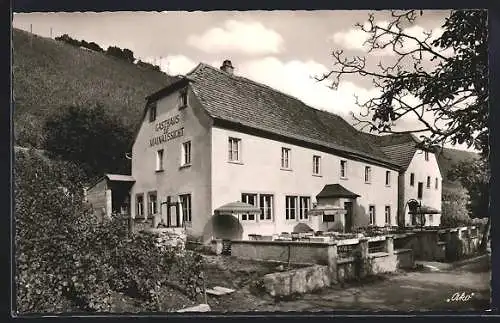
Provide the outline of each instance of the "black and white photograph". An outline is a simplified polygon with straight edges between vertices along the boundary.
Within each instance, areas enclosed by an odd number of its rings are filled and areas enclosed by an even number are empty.
[[[488,15],[487,9],[411,10],[314,10],[50,12],[12,12],[13,230],[13,316],[122,314],[211,315],[234,313],[310,313],[363,312],[423,313],[437,311],[489,311],[491,298],[489,115]]]

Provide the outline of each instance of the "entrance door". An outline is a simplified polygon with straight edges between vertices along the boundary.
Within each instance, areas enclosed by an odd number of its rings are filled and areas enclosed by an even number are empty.
[[[353,214],[353,202],[345,202],[344,204],[344,208],[347,212],[345,215],[345,232],[350,232],[352,231],[352,227],[353,219],[352,220]]]

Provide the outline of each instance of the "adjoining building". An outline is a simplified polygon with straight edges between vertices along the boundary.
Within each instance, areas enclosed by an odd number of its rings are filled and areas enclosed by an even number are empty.
[[[438,226],[440,223],[440,214],[442,202],[442,177],[436,154],[430,151],[424,151],[416,148],[419,141],[413,134],[395,134],[386,136],[373,136],[384,153],[401,166],[398,181],[399,185],[398,200],[398,219],[406,226]],[[419,202],[422,213],[422,217],[416,214],[410,215],[410,210],[407,203],[413,199]]]
[[[132,186],[135,181],[131,175],[106,174],[97,180],[85,189],[84,194],[85,198],[85,202],[89,203],[95,215],[102,217],[111,218],[112,214],[125,214],[129,213],[129,192]]]
[[[349,231],[357,227],[398,225],[398,215],[406,199],[413,195],[410,190],[401,189],[401,178],[421,170],[413,182],[418,186],[424,176],[441,179],[434,155],[430,163],[415,152],[408,166],[389,152],[392,145],[381,145],[374,136],[361,133],[339,116],[309,107],[299,100],[269,87],[233,74],[232,62],[225,60],[220,70],[201,63],[183,78],[148,97],[142,120],[136,135],[132,150],[132,173],[133,185],[130,190],[130,209],[132,218],[146,220],[157,215],[167,227],[186,227],[189,233],[207,240],[214,237],[246,238],[252,234],[268,235],[292,231],[299,226],[307,225],[314,231],[338,230]],[[240,213],[232,218],[218,214],[217,209],[234,202],[242,202],[261,209],[258,213]],[[422,202],[440,200],[440,189],[428,190],[421,196]],[[331,210],[343,210],[328,214],[311,211],[317,204],[331,206]]]

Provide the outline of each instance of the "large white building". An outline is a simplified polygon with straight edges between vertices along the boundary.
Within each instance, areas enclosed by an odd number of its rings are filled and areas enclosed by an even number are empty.
[[[439,210],[441,205],[440,175],[434,154],[414,152],[409,161],[400,159],[395,145],[388,140],[359,132],[339,116],[312,108],[295,98],[253,81],[233,74],[231,62],[225,61],[221,69],[202,64],[174,83],[148,97],[146,108],[132,148],[132,176],[135,181],[130,191],[130,204],[131,216],[136,219],[147,219],[159,214],[166,226],[185,226],[190,234],[208,239],[213,237],[246,239],[249,234],[270,234],[293,231],[300,222],[317,231],[334,228],[347,231],[360,226],[395,226],[402,219],[411,224],[405,215],[404,205],[409,198],[420,198],[421,202]],[[230,218],[214,214],[219,207],[238,200],[260,208],[260,214],[241,214]],[[336,215],[333,223],[323,221],[322,217],[311,215],[309,211],[319,199],[345,209],[348,213]],[[422,196],[417,196],[417,189],[424,183]],[[434,225],[439,224],[437,217],[429,221]],[[432,179],[430,189],[426,175]]]

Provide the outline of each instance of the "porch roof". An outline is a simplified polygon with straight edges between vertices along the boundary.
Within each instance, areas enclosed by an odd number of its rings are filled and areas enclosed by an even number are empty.
[[[110,181],[118,181],[131,182],[135,182],[135,180],[132,176],[128,175],[116,174],[105,174],[104,176]]]
[[[315,197],[318,198],[327,198],[331,197],[338,198],[356,198],[361,196],[346,189],[346,188],[339,184],[328,184],[326,185],[325,185],[321,192]]]

